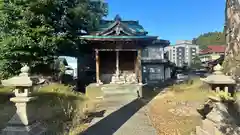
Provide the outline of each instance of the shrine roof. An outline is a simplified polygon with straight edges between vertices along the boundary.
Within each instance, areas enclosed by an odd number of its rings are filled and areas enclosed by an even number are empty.
[[[140,22],[131,20],[125,21],[125,20],[123,21],[119,15],[116,15],[115,19],[113,20],[101,20],[99,26],[97,30],[90,33],[90,35],[101,36],[145,36],[149,33],[148,32],[144,30],[143,26],[138,23]]]
[[[140,25],[138,21],[132,21],[134,20],[126,21],[122,21],[121,17],[118,15],[117,14],[114,20],[101,20],[100,23],[98,30],[97,30],[94,32],[90,33],[90,35],[87,35],[81,36],[81,38],[86,40],[105,41],[126,41],[145,40],[152,41],[157,39],[157,36],[148,36],[148,31],[147,33],[141,25]]]
[[[90,40],[110,40],[108,41],[115,40],[146,40],[150,39],[153,40],[157,39],[157,36],[106,36],[90,35],[85,35],[80,37],[83,39]]]
[[[138,23],[140,22],[136,21],[120,21],[121,24],[133,30],[140,35],[146,35],[148,32],[144,30],[143,26]],[[101,32],[109,29],[114,25],[116,21],[114,20],[102,20],[101,22],[100,20],[100,25],[98,30],[97,31],[97,32]]]

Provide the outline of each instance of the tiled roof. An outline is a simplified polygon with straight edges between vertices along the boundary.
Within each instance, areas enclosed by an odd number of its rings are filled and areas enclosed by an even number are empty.
[[[142,25],[140,25],[138,21],[134,21],[132,20],[128,21],[124,21],[120,19],[120,22],[124,25],[131,29],[132,29],[141,35],[147,34],[147,31],[145,31]],[[115,20],[101,20],[100,23],[99,30],[97,31],[104,31],[112,27],[112,25],[116,22],[116,18]]]
[[[89,35],[85,35],[80,37],[83,39],[90,40],[101,40],[110,41],[114,40],[114,41],[129,40],[129,41],[136,40],[148,40],[148,39],[152,40],[156,40],[157,38],[157,36],[101,36]]]
[[[209,48],[201,50],[200,53],[201,54],[217,53],[224,53],[225,51],[226,46],[224,45],[213,45],[209,46],[207,47]]]

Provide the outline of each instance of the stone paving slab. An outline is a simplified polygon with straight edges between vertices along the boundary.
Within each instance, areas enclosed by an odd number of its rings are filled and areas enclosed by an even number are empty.
[[[90,126],[82,135],[157,135],[156,130],[153,128],[147,115],[147,105],[144,105],[143,101],[137,98],[136,90],[137,92],[140,86],[136,85],[128,84],[130,85],[108,85],[102,89],[103,93],[104,93],[103,97],[103,101],[100,102],[97,108],[97,112],[101,112],[101,111],[105,110],[103,117],[99,117],[95,118],[91,121]]]
[[[122,127],[115,132],[114,135],[157,135],[156,130],[153,128],[147,115],[146,108],[144,107],[142,108],[130,118],[127,122],[122,125]]]
[[[120,105],[117,102],[110,106],[102,109],[106,109],[106,111],[104,115],[104,117],[99,118],[95,118],[90,124],[90,126],[86,132],[81,135],[157,135],[156,130],[153,128],[147,115],[147,107],[143,105],[142,101],[141,101],[137,99],[134,99],[130,100],[125,100],[125,104],[121,104],[124,102],[122,100]],[[120,99],[115,99],[118,100]]]

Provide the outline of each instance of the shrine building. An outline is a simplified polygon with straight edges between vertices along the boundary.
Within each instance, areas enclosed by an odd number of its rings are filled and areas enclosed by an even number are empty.
[[[113,83],[118,84],[129,83],[144,84],[148,83],[151,84],[155,84],[163,82],[171,78],[171,74],[173,65],[164,55],[164,48],[170,45],[170,42],[167,40],[160,39],[156,36],[150,36],[146,30],[140,25],[138,21],[128,21],[122,20],[118,14],[114,20],[103,20],[100,22],[100,26],[98,30],[89,34],[80,37],[86,41],[88,46],[93,50],[95,55],[96,71],[96,84],[106,84]]]

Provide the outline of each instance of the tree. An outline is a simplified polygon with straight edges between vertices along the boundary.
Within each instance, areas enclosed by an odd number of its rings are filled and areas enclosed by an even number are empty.
[[[200,49],[206,49],[208,45],[224,45],[226,44],[225,37],[224,33],[222,32],[207,32],[209,33],[205,33],[201,35],[196,38],[193,39],[192,42],[198,45],[199,45]]]
[[[240,9],[239,11],[240,5],[238,0],[228,0],[226,1],[225,14],[225,29],[224,29],[226,36],[227,47],[225,52],[225,56],[223,64],[224,72],[233,76],[240,76],[240,49],[239,51],[240,45],[239,39],[240,37],[240,33],[239,29],[240,25],[240,19],[239,14],[240,16]]]
[[[201,62],[200,58],[197,56],[193,58],[192,61],[191,66],[192,68],[196,68],[196,69],[200,68],[202,63]]]
[[[1,61],[0,66],[0,72],[3,77],[18,73],[20,68],[24,64],[28,64],[31,68],[33,72],[44,72],[44,70],[48,70],[50,65],[58,54],[61,53],[76,55],[79,47],[83,43],[79,37],[81,35],[89,32],[97,28],[100,20],[106,13],[106,6],[101,2],[94,2],[87,0],[6,0],[0,2],[0,57]]]

